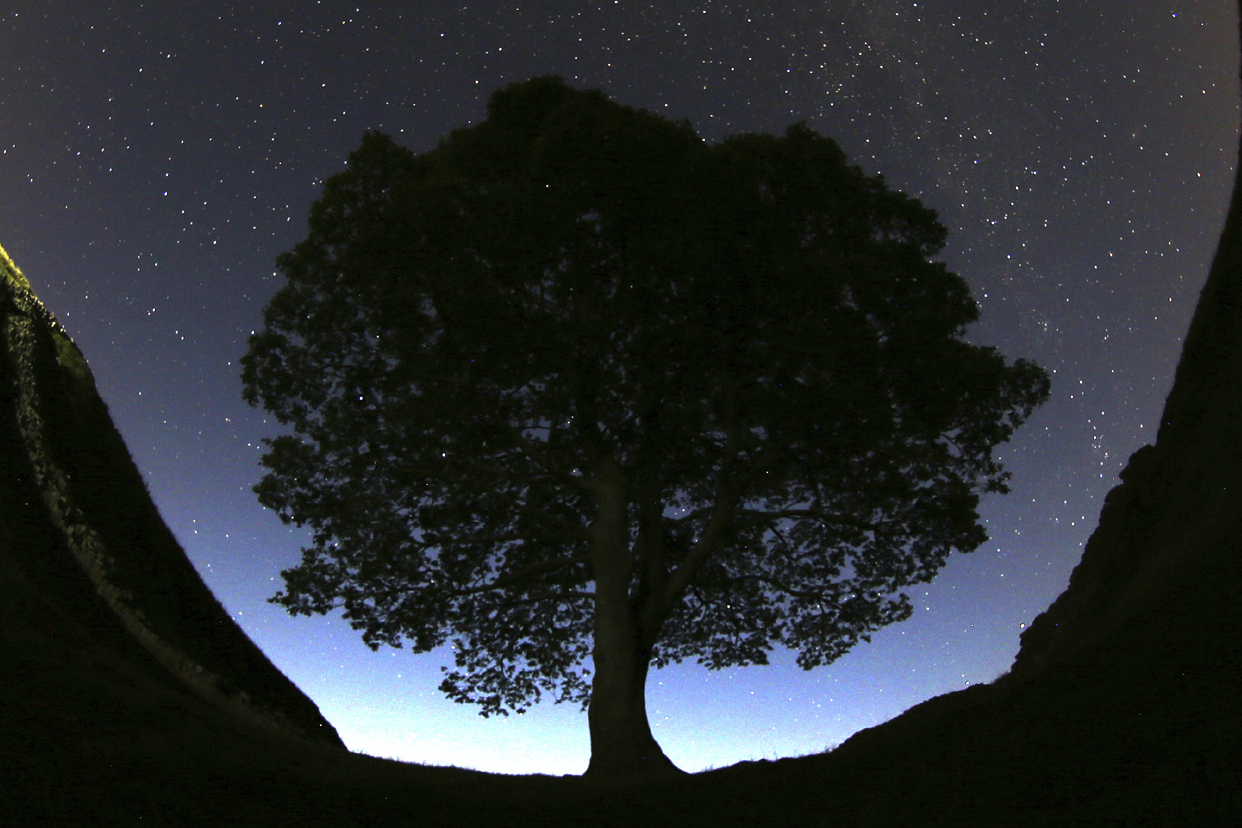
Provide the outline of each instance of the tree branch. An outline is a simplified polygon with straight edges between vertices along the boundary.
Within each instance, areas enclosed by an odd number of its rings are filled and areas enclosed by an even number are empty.
[[[712,509],[712,515],[705,529],[683,560],[665,583],[664,587],[652,608],[652,613],[658,613],[661,618],[667,615],[706,562],[716,552],[740,494],[736,487],[727,487],[722,484]]]
[[[537,537],[537,541],[541,543],[556,541],[568,543],[586,541],[591,539],[585,527],[577,526],[561,519],[551,518],[550,521],[560,525],[564,532],[558,533],[550,531]],[[426,548],[449,546],[466,546],[480,543],[495,544],[518,541],[536,541],[527,533],[504,533],[492,535],[471,536],[454,543],[423,544]]]
[[[664,587],[666,553],[664,535],[664,520],[662,504],[660,499],[658,482],[649,473],[642,475],[638,493],[638,514],[639,600],[645,602],[651,595],[658,595]]]
[[[544,473],[551,479],[570,484],[579,488],[585,488],[582,478],[551,465],[533,451],[529,440],[522,435],[521,431],[514,426],[512,422],[507,422],[506,428],[512,438],[516,451]]]
[[[748,581],[755,581],[766,584],[792,597],[807,599],[817,599],[823,597],[823,590],[812,591],[796,589],[784,581],[773,576],[760,574],[750,574],[748,575],[725,576],[716,581],[709,583],[696,583],[696,588],[708,589],[729,586],[733,584]]]
[[[765,448],[746,470],[733,480],[729,480],[729,471],[733,463],[729,461],[722,463],[717,485],[717,493],[707,525],[684,559],[667,581],[657,607],[663,615],[667,615],[710,557],[717,552],[726,529],[735,515],[736,508],[747,485],[777,457],[788,446],[778,441]],[[726,426],[729,432],[737,432],[736,422],[730,413],[726,420]],[[730,433],[728,442],[737,444],[734,434]]]
[[[588,600],[593,601],[596,597],[594,593],[571,591],[559,592],[519,598],[502,602],[501,607],[507,608],[530,604],[541,603],[546,601],[571,599],[576,600]]]
[[[825,524],[835,524],[863,530],[873,530],[878,528],[876,523],[840,515],[830,515],[818,509],[810,508],[796,509],[760,510],[742,509],[735,512],[738,517],[749,522],[762,522],[787,518],[796,519],[812,519]]]
[[[586,554],[569,558],[550,561],[543,561],[529,565],[515,572],[505,574],[498,577],[490,583],[477,586],[459,588],[451,591],[450,595],[456,597],[493,591],[507,589],[522,582],[542,572],[555,570],[564,567],[582,563],[589,563],[590,559]]]

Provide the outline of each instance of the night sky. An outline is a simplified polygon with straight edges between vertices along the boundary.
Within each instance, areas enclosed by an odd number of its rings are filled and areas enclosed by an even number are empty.
[[[280,279],[273,260],[305,236],[307,208],[368,128],[384,130],[415,151],[430,149],[448,130],[482,119],[487,96],[500,86],[548,73],[674,119],[688,119],[708,141],[746,130],[775,132],[798,120],[838,140],[853,161],[938,210],[951,235],[943,259],[970,283],[983,314],[971,337],[1043,364],[1054,378],[1053,397],[1003,451],[1014,492],[984,501],[990,540],[970,556],[956,556],[935,583],[912,591],[917,614],[830,666],[805,673],[780,653],[771,666],[712,672],[691,663],[651,674],[648,712],[669,757],[687,770],[822,751],[928,697],[994,678],[1012,663],[1021,630],[1062,591],[1119,470],[1133,451],[1152,440],[1182,341],[1224,220],[1238,144],[1237,11],[1231,0],[848,0],[844,2],[490,2],[7,0],[0,8],[0,241],[83,351],[161,511],[207,583],[244,630],[320,707],[352,750],[413,761],[509,772],[580,773],[589,759],[586,719],[576,708],[545,706],[523,716],[485,720],[436,691],[446,653],[370,652],[341,620],[292,618],[266,601],[298,558],[303,536],[256,503],[260,439],[276,427],[241,400],[238,360]]]

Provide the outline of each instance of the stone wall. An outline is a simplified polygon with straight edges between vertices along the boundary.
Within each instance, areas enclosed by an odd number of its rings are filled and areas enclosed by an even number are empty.
[[[13,385],[2,397],[13,409],[25,453],[33,469],[35,484],[55,527],[98,596],[106,603],[132,637],[163,666],[198,695],[234,717],[260,727],[341,745],[335,730],[316,712],[308,716],[305,711],[314,705],[280,674],[278,681],[267,675],[258,685],[288,684],[303,711],[296,721],[269,698],[260,701],[246,687],[245,676],[227,675],[227,665],[212,669],[189,655],[152,624],[132,589],[124,585],[106,538],[92,523],[74,490],[74,469],[66,468],[52,447],[56,442],[46,415],[50,407],[64,404],[41,378],[39,365],[52,365],[78,394],[96,396],[93,377],[77,346],[32,291],[26,279],[0,247],[1,300],[3,307],[1,338]],[[210,635],[246,637],[208,593],[196,603],[220,609]],[[255,648],[247,638],[243,645],[230,643],[221,650]],[[189,567],[186,560],[169,562]],[[194,578],[204,594],[208,589]],[[150,555],[169,554],[152,549]],[[276,668],[267,663],[266,667],[278,675]]]

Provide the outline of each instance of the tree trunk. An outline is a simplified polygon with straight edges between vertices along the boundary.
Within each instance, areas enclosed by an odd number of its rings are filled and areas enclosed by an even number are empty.
[[[645,684],[656,630],[645,630],[629,591],[634,569],[634,559],[628,543],[626,482],[620,465],[610,458],[598,464],[591,484],[599,507],[591,528],[592,556],[595,578],[594,671],[588,717],[591,742],[591,759],[586,775],[593,778],[659,776],[681,773],[657,745],[650,730],[645,707]]]
[[[588,714],[592,756],[585,776],[596,778],[647,777],[674,775],[682,772],[666,756],[652,735],[646,713],[645,690],[651,646],[643,646],[634,632],[619,631],[602,639],[598,622],[594,650],[595,671]]]

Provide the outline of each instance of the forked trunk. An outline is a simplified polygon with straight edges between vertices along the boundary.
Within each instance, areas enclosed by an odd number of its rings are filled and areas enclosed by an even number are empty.
[[[588,715],[591,741],[591,759],[586,775],[593,778],[661,776],[680,773],[652,737],[646,713],[645,687],[655,631],[644,629],[629,593],[634,564],[626,530],[627,504],[625,481],[620,466],[610,459],[600,462],[592,480],[599,510],[591,527],[593,565],[595,577],[594,674]]]

